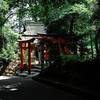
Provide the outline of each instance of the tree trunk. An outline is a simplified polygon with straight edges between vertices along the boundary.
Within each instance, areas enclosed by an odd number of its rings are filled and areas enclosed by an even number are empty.
[[[5,44],[4,39],[4,34],[2,32],[2,25],[0,28],[0,35],[1,33],[0,41],[1,43],[0,48],[3,48],[4,46],[4,42]]]
[[[99,28],[97,33],[95,37],[95,42],[96,54],[96,58],[99,59],[99,52],[98,43],[98,39],[100,38],[98,38],[100,34],[100,28]]]
[[[98,39],[99,38],[95,37],[95,44],[96,52],[96,56],[97,60],[99,58],[98,54],[99,56],[98,44]]]
[[[73,32],[73,27],[74,21],[74,17],[73,15],[70,23],[70,28],[69,33],[72,34]]]
[[[90,42],[91,46],[92,58],[93,60],[93,52],[94,54],[93,49],[92,38],[91,33],[90,36],[91,42],[90,40],[91,44]]]

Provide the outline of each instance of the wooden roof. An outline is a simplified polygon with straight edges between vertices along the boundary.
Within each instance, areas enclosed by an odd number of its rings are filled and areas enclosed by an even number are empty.
[[[38,37],[38,33],[37,35],[38,32],[43,33],[45,33],[46,35],[44,24],[41,22],[25,21],[25,29],[26,31],[22,34],[21,39],[21,40],[26,41],[31,40],[33,37],[36,38]]]

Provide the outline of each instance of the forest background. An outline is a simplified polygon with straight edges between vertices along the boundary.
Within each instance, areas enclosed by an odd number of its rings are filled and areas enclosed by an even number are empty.
[[[25,30],[24,31],[25,24],[24,24],[26,20],[37,22],[43,22],[46,28],[46,30],[47,34],[54,35],[63,36],[69,39],[71,41],[70,42],[66,44],[71,51],[72,51],[74,56],[70,55],[66,56],[62,53],[60,54],[60,58],[61,62],[57,63],[59,59],[59,53],[57,54],[55,53],[57,49],[53,44],[53,46],[51,52],[50,61],[54,63],[49,66],[53,66],[53,71],[55,71],[54,73],[59,70],[59,76],[56,72],[57,76],[56,78],[61,79],[57,77],[59,77],[64,76],[64,80],[67,79],[67,81],[70,80],[70,83],[75,83],[79,84],[80,82],[83,83],[91,83],[91,80],[95,84],[99,84],[97,80],[100,80],[100,74],[99,76],[100,68],[97,66],[99,65],[100,51],[100,21],[100,0],[80,0],[82,1],[76,0],[26,0],[0,0],[0,65],[7,63],[8,65],[9,61],[10,61],[19,59],[18,52],[18,46],[17,41]],[[48,72],[46,67],[45,67],[44,72],[41,74],[44,76],[43,74],[46,70],[48,73],[49,78],[50,76],[50,68]],[[76,62],[76,67],[75,65]]]

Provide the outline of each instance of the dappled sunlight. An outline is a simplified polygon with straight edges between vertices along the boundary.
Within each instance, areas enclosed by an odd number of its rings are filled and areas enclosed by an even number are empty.
[[[19,77],[13,76],[0,76],[0,80],[5,80],[10,79],[17,78]]]
[[[5,92],[13,91],[17,91],[19,86],[21,85],[21,82],[19,82],[19,79],[22,79],[16,76],[0,76],[0,91],[7,91]],[[17,80],[18,80],[18,81],[17,82]]]
[[[17,86],[21,84],[22,83],[16,83],[16,84],[4,85],[2,86],[7,89],[16,87]]]
[[[18,90],[18,86],[22,83],[16,83],[16,84],[4,85],[0,85],[0,91],[4,90],[9,91],[14,91]]]
[[[17,91],[19,89],[17,88],[11,88],[9,89],[5,90],[7,91]],[[2,91],[6,89],[2,88],[1,87],[0,91]]]
[[[0,76],[0,80],[12,79],[10,78],[12,77],[6,77],[8,76],[4,77],[6,76]]]
[[[17,88],[14,88],[10,89],[10,91],[14,91],[19,90]]]

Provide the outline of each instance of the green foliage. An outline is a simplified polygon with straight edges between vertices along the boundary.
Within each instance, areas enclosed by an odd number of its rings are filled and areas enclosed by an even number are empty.
[[[0,58],[1,60],[4,59],[7,61],[10,60],[10,61],[18,59],[18,55],[17,51],[18,47],[17,40],[19,36],[19,35],[13,32],[10,28],[9,24],[6,26],[2,28],[4,29],[2,29],[4,34],[5,42],[4,43],[4,47],[1,48],[0,54]]]
[[[19,17],[19,21],[20,25],[23,25],[23,22],[26,17],[27,16],[32,18],[32,20],[37,21],[41,21],[46,22],[47,32],[47,33],[59,35],[63,35],[66,37],[68,37],[67,33],[68,34],[73,33],[77,36],[78,34],[79,38],[75,37],[75,38],[78,43],[77,45],[81,44],[87,46],[85,45],[90,46],[90,45],[94,47],[94,39],[96,30],[99,26],[100,22],[99,20],[100,18],[99,14],[100,12],[100,0],[62,0],[26,0],[28,1],[22,0],[14,0],[16,1],[10,0],[0,0],[0,34],[1,32],[1,26],[4,25],[4,22],[7,21],[8,16],[10,16],[12,8],[14,9],[16,8],[17,17]],[[5,34],[6,36],[3,37],[7,37],[5,42],[7,43],[9,41],[11,44],[14,40],[12,39],[14,39],[13,35]],[[86,35],[84,38],[83,35],[86,34]],[[8,38],[9,36],[10,38],[10,39]],[[9,10],[9,14],[8,12]],[[90,33],[89,31],[90,29]],[[14,44],[13,45],[14,47]]]
[[[73,63],[78,62],[82,62],[83,60],[79,57],[72,55],[65,55],[62,53],[61,52],[60,56],[62,60],[63,63],[71,62],[75,62]]]
[[[6,1],[2,0],[0,0],[0,12],[3,11],[9,10],[8,9],[8,5]]]
[[[6,1],[2,0],[0,0],[0,28],[2,25],[3,23],[4,25],[5,15],[8,11],[8,8],[9,6]]]
[[[50,44],[49,53],[49,60],[52,61],[57,61],[59,56],[59,49],[57,45],[58,44],[52,44],[51,46]]]
[[[7,44],[5,48],[2,48],[2,51],[0,55],[0,59],[5,59],[7,61],[11,61],[19,59],[18,58],[18,54],[15,53],[14,49],[11,45]]]

